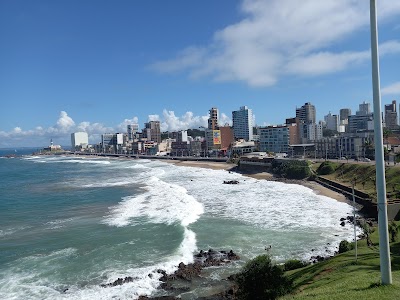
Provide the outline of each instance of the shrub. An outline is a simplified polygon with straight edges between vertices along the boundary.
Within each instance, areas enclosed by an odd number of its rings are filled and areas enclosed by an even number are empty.
[[[317,173],[320,175],[328,175],[334,173],[335,169],[333,163],[328,161],[322,163],[321,164],[317,170]]]
[[[346,240],[342,240],[339,245],[339,253],[343,253],[348,251],[352,249],[352,248],[351,244],[347,241]]]
[[[301,268],[307,265],[307,263],[296,259],[292,259],[285,262],[283,267],[284,271],[287,271],[296,269]]]
[[[278,297],[288,293],[292,290],[292,281],[283,275],[283,270],[279,266],[272,264],[270,257],[267,255],[261,255],[250,261],[245,265],[240,273],[238,273],[235,280],[238,284],[238,299],[252,299],[256,300],[260,299],[275,299]]]
[[[305,161],[292,160],[284,161],[274,160],[272,163],[272,169],[273,173],[277,174],[290,179],[303,179],[308,177],[312,174],[311,173],[308,163]]]

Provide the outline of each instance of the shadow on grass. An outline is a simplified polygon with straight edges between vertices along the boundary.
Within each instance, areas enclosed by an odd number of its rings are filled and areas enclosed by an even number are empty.
[[[371,283],[368,287],[364,288],[358,288],[352,289],[355,291],[364,291],[372,289],[381,287],[382,285],[382,284],[378,282],[373,282],[375,283]]]

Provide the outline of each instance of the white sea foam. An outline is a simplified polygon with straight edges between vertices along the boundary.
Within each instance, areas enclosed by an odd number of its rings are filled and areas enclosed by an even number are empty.
[[[69,218],[65,219],[58,219],[46,222],[45,225],[47,225],[47,229],[58,229],[64,227],[66,223],[68,223],[76,219],[77,218]]]
[[[15,227],[7,228],[0,229],[0,238],[7,237],[13,235],[13,234],[26,229],[31,228],[31,226],[19,226]]]
[[[149,295],[156,290],[160,283],[159,278],[163,275],[157,272],[160,268],[168,273],[174,272],[180,262],[189,263],[193,261],[192,253],[196,250],[196,241],[195,234],[192,230],[185,229],[183,239],[176,252],[169,257],[164,262],[139,268],[128,268],[119,270],[111,269],[103,271],[96,276],[109,278],[101,283],[105,284],[114,282],[117,278],[124,278],[128,276],[135,278],[133,282],[127,283],[120,286],[102,288],[99,284],[75,285],[68,286],[61,282],[55,282],[45,274],[57,268],[57,262],[61,260],[77,254],[77,250],[73,248],[69,248],[53,252],[48,255],[37,255],[28,257],[20,260],[19,265],[13,268],[9,269],[7,273],[0,275],[0,299],[100,299],[136,299],[141,295]],[[36,266],[27,271],[26,264]],[[66,288],[67,292],[63,292]],[[89,274],[93,277],[94,274]]]
[[[120,227],[128,225],[135,221],[135,218],[144,217],[149,218],[151,222],[171,224],[178,222],[183,226],[187,226],[197,220],[204,211],[202,204],[197,201],[194,197],[188,194],[185,188],[174,184],[169,184],[153,176],[147,183],[146,191],[138,196],[126,197],[115,207],[111,208],[111,214],[105,218],[105,223],[114,226]]]

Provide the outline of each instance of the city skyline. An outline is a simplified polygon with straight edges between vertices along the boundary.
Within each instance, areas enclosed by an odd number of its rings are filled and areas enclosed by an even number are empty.
[[[330,112],[338,116],[341,108],[350,108],[353,113],[363,101],[372,103],[369,24],[369,4],[351,1],[253,1],[226,1],[190,3],[183,1],[155,1],[142,3],[126,1],[115,3],[104,1],[34,1],[12,1],[0,3],[1,35],[3,42],[0,58],[0,98],[2,105],[0,116],[0,147],[43,146],[52,138],[60,144],[68,143],[71,132],[83,130],[89,133],[90,142],[98,142],[100,134],[108,132],[126,132],[126,124],[138,123],[140,129],[147,121],[160,120],[162,132],[206,126],[210,107],[218,107],[221,123],[232,123],[232,112],[242,106],[252,108],[257,126],[283,124],[286,118],[295,117],[295,109],[310,101],[316,108],[318,121]],[[400,14],[400,2],[393,0],[383,0],[378,2],[378,14],[381,62],[382,108],[400,97],[400,78],[397,71],[400,66],[400,23],[396,19]]]

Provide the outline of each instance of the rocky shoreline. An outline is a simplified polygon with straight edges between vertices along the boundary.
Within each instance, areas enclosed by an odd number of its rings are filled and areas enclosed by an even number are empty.
[[[218,251],[211,249],[207,251],[200,250],[198,253],[194,254],[193,263],[185,264],[182,262],[178,265],[178,269],[172,274],[167,274],[166,270],[158,269],[156,272],[162,275],[159,279],[160,283],[159,290],[167,293],[176,294],[176,295],[191,290],[187,283],[191,283],[196,278],[200,277],[204,268],[222,266],[234,261],[240,260],[239,256],[231,250],[229,251],[222,250]],[[135,281],[137,279],[129,276],[124,278],[120,278],[110,283],[99,285],[104,288],[112,287]],[[143,295],[138,298],[142,300],[147,299],[180,299],[175,296],[160,296],[150,297]],[[152,277],[151,273],[147,276]]]

